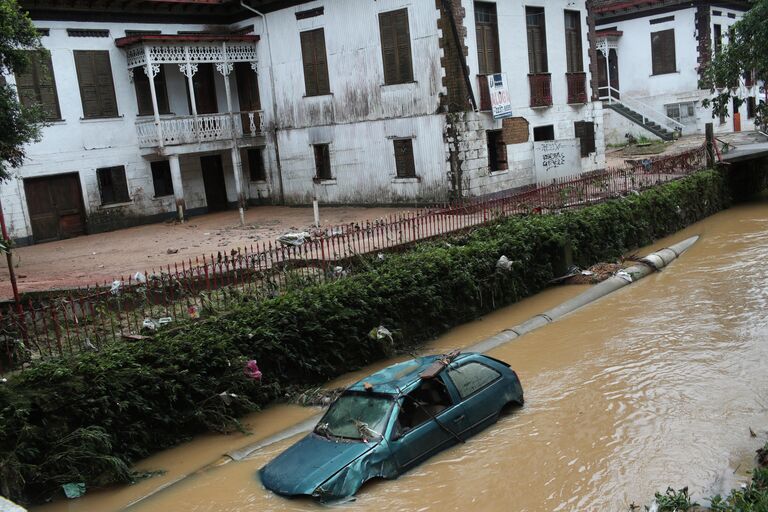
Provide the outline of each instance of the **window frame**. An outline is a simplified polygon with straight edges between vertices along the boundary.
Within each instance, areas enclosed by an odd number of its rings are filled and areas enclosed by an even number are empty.
[[[258,183],[267,181],[266,167],[264,163],[264,150],[260,146],[255,148],[247,148],[245,151],[248,163],[249,179],[250,182]],[[253,158],[255,154],[258,158]],[[257,177],[253,178],[256,173]],[[257,163],[258,161],[258,165],[254,165]]]
[[[110,52],[109,50],[73,50],[73,55],[78,83],[83,114],[83,119],[111,119],[120,117],[119,108],[116,96]],[[93,87],[96,93],[96,100],[99,105],[99,114],[90,114],[86,105],[86,88]],[[99,70],[96,69],[96,64],[95,57],[98,55],[105,56],[108,70],[101,70],[104,77],[108,77],[108,89],[105,83],[99,81]],[[93,76],[93,85],[83,82],[85,72],[79,64],[87,55],[89,58],[89,65],[92,66]],[[114,106],[114,111],[107,110],[105,107],[105,100],[110,100]]]
[[[393,146],[395,162],[396,178],[399,179],[410,179],[417,178],[415,163],[415,156],[413,148],[413,138],[397,138],[393,140]],[[398,146],[405,146],[409,148],[409,156],[405,156],[406,161],[404,163],[398,156]],[[405,168],[401,167],[405,164]]]
[[[502,379],[502,374],[497,370],[484,363],[477,361],[469,361],[467,362],[455,367],[449,367],[446,372],[447,376],[450,380],[457,392],[461,401],[465,401]],[[453,377],[453,374],[471,365],[477,365],[491,371],[496,374],[496,378],[486,382],[466,395],[464,395],[462,389]]]
[[[650,33],[651,47],[651,63],[652,65],[651,76],[659,76],[669,74],[677,73],[677,61],[675,37],[675,29],[671,28],[652,32]],[[671,61],[664,61],[662,56],[666,56],[667,52],[671,52]],[[671,42],[664,39],[671,34]],[[654,37],[660,38],[655,42]]]
[[[542,6],[525,6],[526,34],[529,65],[529,73],[533,75],[549,73],[547,40],[546,21],[546,9]],[[529,23],[529,19],[533,16],[539,16],[542,21],[540,25],[533,24]],[[534,27],[540,31],[538,37],[540,37],[538,51],[534,40],[537,36]],[[543,55],[543,61],[539,61],[536,55]],[[543,63],[543,67],[538,65]]]
[[[123,204],[131,202],[130,191],[128,190],[127,177],[124,164],[96,169],[97,182],[102,206],[106,206]],[[125,195],[123,195],[121,190],[119,195],[114,188],[115,187],[114,172],[118,169],[122,171],[122,183],[124,186]],[[109,184],[112,189],[113,200],[105,200],[105,190],[106,180],[102,177],[107,172],[109,172]]]
[[[502,72],[500,53],[498,18],[496,3],[483,1],[475,1],[473,5],[474,9],[475,19],[476,40],[478,61],[478,73],[484,76]],[[482,9],[488,9],[492,17],[492,21],[479,21],[478,14]],[[486,35],[490,32],[492,49],[487,44]],[[493,50],[493,62],[489,64],[488,53]]]
[[[150,168],[152,177],[154,194],[154,198],[161,198],[175,195],[172,176],[170,168],[170,162],[167,160],[158,160],[150,162]],[[166,193],[158,193],[158,181],[165,181],[163,180],[158,180],[158,174],[167,172],[167,182],[171,190],[166,189],[162,191]],[[166,164],[167,168],[160,167],[160,164]]]
[[[566,73],[584,73],[584,56],[582,39],[583,37],[580,11],[570,10],[565,9],[564,12],[564,33],[565,41]],[[575,18],[577,24],[576,28],[570,29],[568,27],[569,17]],[[576,43],[576,47],[572,47],[574,40]],[[573,66],[574,63],[579,65]]]
[[[313,178],[314,181],[319,182],[331,181],[335,179],[332,169],[330,155],[330,143],[320,143],[316,144],[312,144],[315,167],[315,174]],[[323,168],[327,168],[327,175],[320,174]]]
[[[493,174],[509,170],[509,165],[507,149],[503,134],[503,130],[500,129],[486,130],[486,143],[488,155],[488,162],[489,172]],[[491,158],[492,154],[496,156],[495,160]]]
[[[312,29],[300,32],[300,42],[305,89],[305,97],[323,96],[331,94],[328,65],[328,58],[324,32],[324,27]],[[310,52],[312,57],[311,62],[307,60]],[[324,84],[320,81],[324,79]]]
[[[580,154],[582,158],[584,158],[597,151],[596,144],[596,140],[595,125],[594,121],[586,121],[582,120],[574,122],[574,129],[575,135],[580,141]],[[589,134],[588,137],[581,136],[585,134]],[[585,132],[589,126],[589,132]]]
[[[382,60],[384,80],[384,85],[395,85],[411,83],[415,82],[413,67],[413,52],[410,31],[410,19],[407,7],[379,13],[379,36],[382,54]],[[389,45],[385,43],[385,24],[389,25],[388,29],[394,37]],[[398,31],[398,15],[404,16],[404,31]],[[390,47],[394,64],[388,66],[388,59],[387,52]],[[407,55],[407,70],[404,63],[400,61]]]

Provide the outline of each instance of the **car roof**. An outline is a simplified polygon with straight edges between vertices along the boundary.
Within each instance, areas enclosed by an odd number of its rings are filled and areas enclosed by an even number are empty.
[[[348,391],[366,391],[365,386],[366,383],[373,386],[372,392],[376,393],[391,394],[397,394],[401,391],[405,391],[412,385],[420,380],[420,374],[436,361],[444,357],[444,355],[431,355],[405,361],[393,365],[374,373],[358,381],[348,388]],[[479,354],[474,353],[462,353],[453,360],[460,361]]]

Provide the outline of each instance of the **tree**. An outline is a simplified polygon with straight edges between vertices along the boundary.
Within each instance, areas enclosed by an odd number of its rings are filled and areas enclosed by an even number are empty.
[[[40,136],[40,129],[43,125],[44,113],[40,107],[35,105],[27,106],[20,104],[14,87],[6,83],[2,75],[23,72],[30,63],[30,51],[46,51],[42,48],[39,35],[27,14],[22,11],[15,0],[0,0],[0,181],[9,179],[9,169],[18,167],[22,164],[25,154],[25,144],[39,140]]]

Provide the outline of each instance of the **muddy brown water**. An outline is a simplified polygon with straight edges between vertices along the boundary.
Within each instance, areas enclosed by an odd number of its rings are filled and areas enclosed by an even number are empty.
[[[338,506],[344,510],[424,511],[428,510],[627,511],[631,502],[646,504],[657,489],[688,485],[698,498],[727,490],[747,479],[755,451],[768,437],[768,201],[725,211],[638,252],[645,253],[695,234],[703,235],[699,242],[670,267],[586,307],[557,322],[492,351],[490,355],[510,361],[519,374],[526,392],[526,406],[462,445],[451,448],[394,481],[375,482],[364,487],[353,502]],[[323,508],[309,500],[286,500],[264,490],[254,475],[258,469],[300,437],[296,436],[256,452],[244,461],[225,463],[171,484],[235,447],[244,446],[316,414],[317,410],[279,405],[245,419],[255,433],[250,436],[205,436],[143,461],[140,469],[165,468],[169,473],[132,486],[93,493],[84,498],[37,508],[37,512],[129,510],[139,512],[319,511]],[[427,346],[425,353],[469,345],[581,292],[582,286],[553,289],[454,330]],[[385,363],[340,378],[334,385],[348,383]],[[149,493],[153,496],[127,507]],[[750,426],[758,436],[750,437]]]

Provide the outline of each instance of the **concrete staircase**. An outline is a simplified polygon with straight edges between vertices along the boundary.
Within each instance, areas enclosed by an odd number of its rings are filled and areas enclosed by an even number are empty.
[[[605,104],[605,107],[613,110],[619,114],[639,125],[663,140],[670,141],[678,137],[679,132],[672,126],[663,126],[629,107],[625,104],[614,100],[613,102]]]

